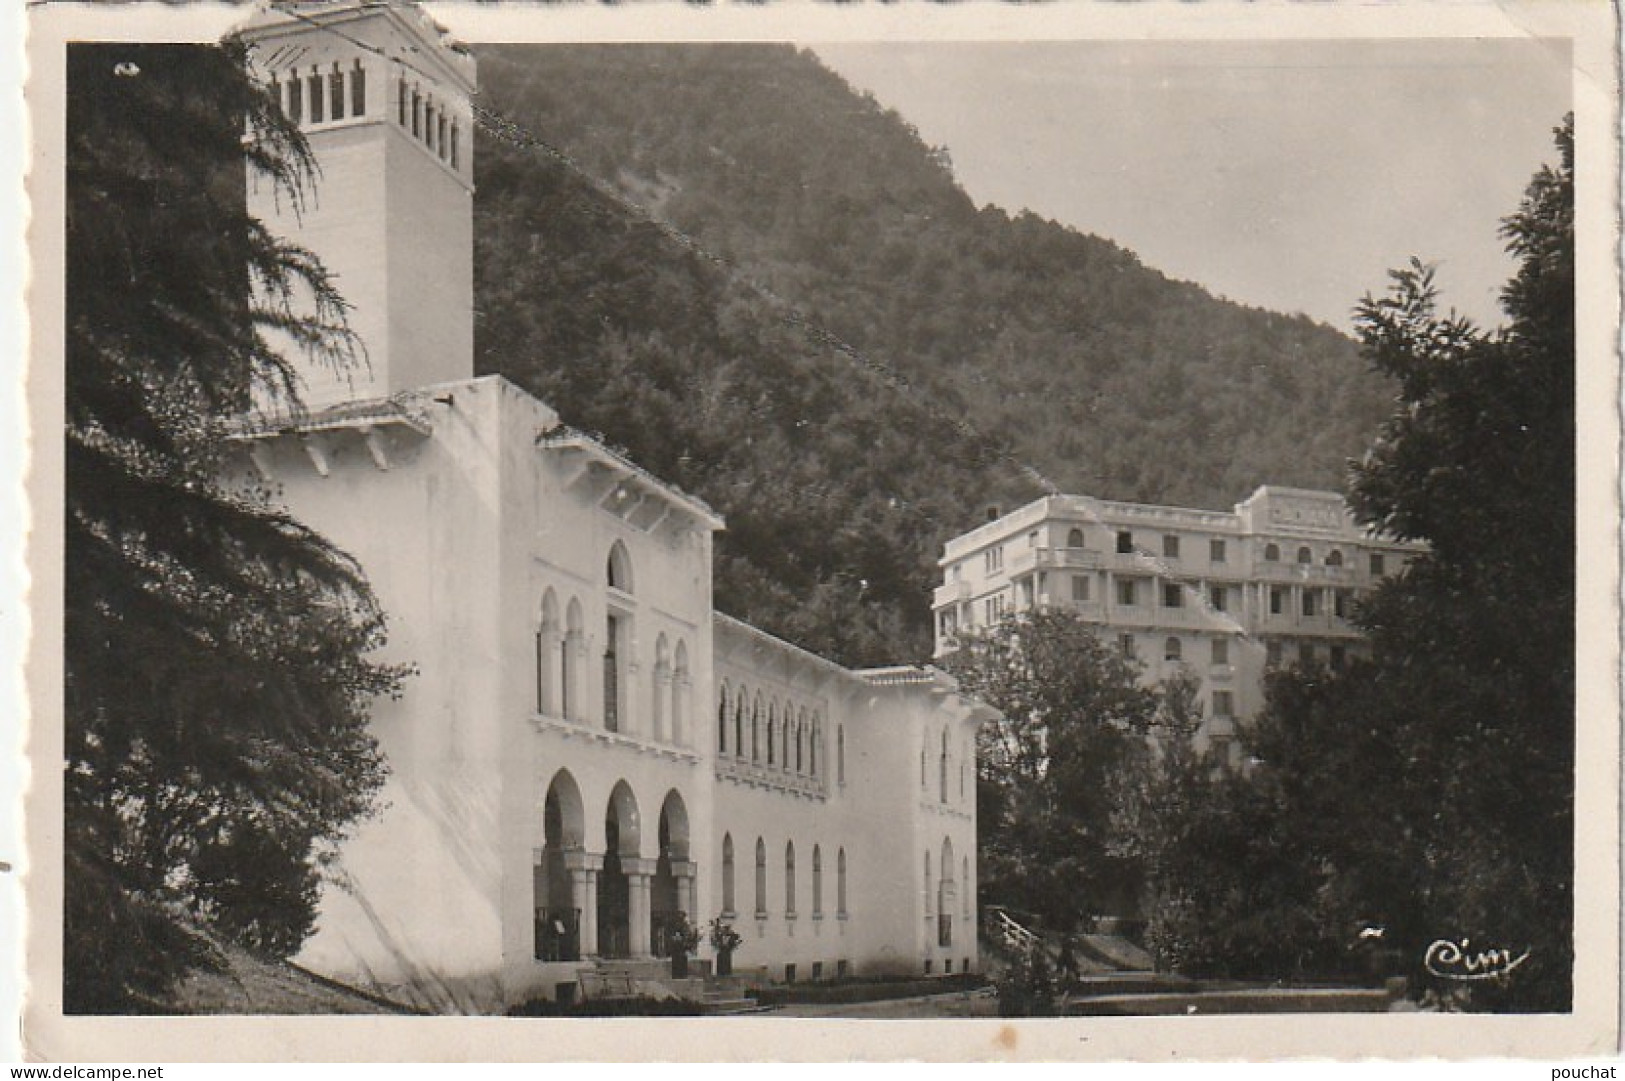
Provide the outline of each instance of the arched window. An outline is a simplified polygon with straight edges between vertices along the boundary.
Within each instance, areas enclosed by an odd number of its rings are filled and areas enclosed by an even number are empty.
[[[1074,528],[1069,531],[1067,539],[1067,548],[1080,549],[1085,547],[1084,534],[1082,530],[1078,528]]]
[[[925,898],[925,913],[928,919],[934,915],[934,906],[933,902],[934,890],[931,855],[930,850],[925,850],[924,855],[923,891]]]
[[[775,748],[775,734],[777,727],[776,704],[770,703],[768,707],[766,748],[767,754],[767,765],[774,766],[776,761]]]
[[[837,913],[842,918],[846,918],[848,911],[848,886],[847,861],[844,846],[838,850],[837,865]]]
[[[804,739],[805,733],[799,722],[796,726],[794,743],[795,749],[795,772],[800,773],[804,771]]]
[[[1301,546],[1297,552],[1297,562],[1300,564],[1308,564],[1312,563],[1312,552],[1308,546]]]
[[[844,785],[846,781],[844,725],[838,725],[837,736],[837,782]]]
[[[726,753],[728,749],[728,692],[725,682],[719,689],[717,711],[718,737],[718,752],[722,754]]]
[[[734,722],[734,752],[736,758],[743,758],[746,752],[744,730],[745,718],[747,707],[745,694],[742,688],[736,696]]]
[[[689,730],[692,695],[692,684],[685,641],[679,640],[675,650],[671,686],[670,733],[672,741],[679,746],[691,746],[692,740]]]
[[[750,721],[750,757],[753,762],[760,760],[760,742],[762,715],[763,711],[761,697],[759,692],[754,700]]]
[[[1340,567],[1343,565],[1343,556],[1340,550],[1334,549],[1326,555],[1325,563],[1327,566]]]
[[[948,762],[949,758],[948,747],[949,734],[945,726],[941,736],[941,744],[939,760],[939,800],[945,804],[948,800]]]
[[[550,588],[544,595],[541,607],[541,618],[536,637],[537,712],[558,716],[561,675],[560,671],[562,632],[555,593]]]
[[[1168,637],[1165,642],[1164,656],[1166,661],[1178,661],[1182,659],[1182,645],[1181,640],[1177,637]]]
[[[795,879],[796,867],[795,854],[793,842],[787,842],[785,852],[785,912],[787,916],[792,917],[796,914],[795,899]]]
[[[821,730],[816,718],[810,723],[809,750],[809,774],[816,778],[818,774],[818,753],[821,740]]]
[[[561,673],[559,703],[559,710],[562,717],[573,720],[584,720],[584,689],[585,681],[583,673],[586,652],[582,610],[578,599],[572,598],[567,608],[565,636],[560,645],[560,667]]]
[[[735,910],[735,863],[734,848],[730,833],[724,836],[722,856],[723,878],[723,915],[732,915]]]
[[[610,588],[629,594],[633,592],[633,586],[630,560],[624,543],[618,540],[611,546],[606,562],[606,581]]]
[[[1271,543],[1265,546],[1264,555],[1265,561],[1276,562],[1280,561],[1280,550],[1277,544]]]
[[[755,914],[760,918],[767,917],[766,896],[766,882],[767,874],[765,841],[759,836],[756,846],[755,881]]]
[[[821,849],[819,845],[815,844],[812,854],[812,913],[815,918],[821,917],[823,912],[822,899],[822,878]]]

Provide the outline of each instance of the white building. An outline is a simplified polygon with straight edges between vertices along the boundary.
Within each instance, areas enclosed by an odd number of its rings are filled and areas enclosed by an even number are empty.
[[[375,703],[374,727],[391,767],[382,812],[347,841],[302,962],[325,974],[444,1008],[487,1010],[570,985],[584,965],[656,957],[673,912],[701,925],[720,914],[744,936],[734,970],[777,981],[847,974],[956,972],[976,969],[974,728],[990,714],[934,669],[847,670],[712,610],[712,535],[725,524],[709,507],[564,424],[551,409],[500,377],[472,378],[472,58],[414,8],[350,0],[259,18],[249,32],[259,66],[307,135],[322,172],[317,200],[297,218],[263,191],[249,191],[255,213],[323,258],[349,302],[369,356],[364,370],[306,372],[306,413],[252,416],[240,430],[244,482],[272,485],[291,512],[360,560],[390,620],[387,658],[417,666],[400,700]]]
[[[961,634],[987,629],[1007,615],[1045,607],[1070,609],[1144,663],[1146,679],[1157,682],[1181,668],[1200,680],[1204,722],[1197,741],[1233,749],[1238,720],[1253,717],[1263,706],[1263,675],[1268,667],[1305,661],[1340,667],[1362,644],[1361,633],[1349,620],[1356,597],[1405,566],[1421,547],[1376,536],[1356,524],[1339,494],[1264,485],[1229,512],[1123,503],[1070,494],[1045,497],[950,540],[939,563],[945,576],[934,597],[937,657],[952,653]]]

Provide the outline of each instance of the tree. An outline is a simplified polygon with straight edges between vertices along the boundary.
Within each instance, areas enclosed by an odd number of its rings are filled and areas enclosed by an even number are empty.
[[[1138,663],[1099,639],[1096,630],[1069,611],[1043,609],[1001,622],[984,634],[967,636],[947,664],[965,690],[1003,713],[1001,721],[983,726],[978,735],[978,840],[982,899],[1038,913],[1050,927],[1065,929],[1132,902],[1134,874],[1113,843],[1113,815],[1120,777],[1149,732],[1157,707],[1157,694],[1140,685]]]
[[[1363,522],[1397,537],[1427,542],[1428,550],[1375,592],[1356,614],[1371,641],[1371,660],[1342,674],[1302,673],[1277,679],[1252,746],[1279,790],[1282,820],[1297,822],[1327,895],[1343,915],[1381,922],[1388,940],[1418,967],[1430,941],[1450,938],[1529,955],[1513,976],[1471,985],[1474,1007],[1564,1011],[1571,1004],[1574,721],[1574,318],[1572,121],[1557,130],[1560,164],[1540,170],[1501,232],[1520,265],[1501,297],[1508,323],[1491,334],[1454,315],[1439,316],[1433,270],[1417,262],[1392,274],[1393,292],[1358,306],[1359,333],[1367,357],[1400,386],[1400,406],[1352,477],[1351,502]]]
[[[401,672],[365,657],[382,640],[383,620],[355,562],[254,493],[224,482],[230,420],[257,391],[293,404],[293,371],[267,340],[273,328],[325,363],[344,363],[353,349],[340,300],[313,255],[276,239],[244,209],[244,170],[257,170],[297,206],[314,172],[302,137],[249,75],[241,44],[220,47],[76,45],[69,49],[67,166],[65,732],[65,1007],[71,1012],[129,1011],[152,1005],[170,977],[199,958],[197,926],[274,957],[295,951],[311,929],[320,864],[348,825],[367,813],[384,776],[383,759],[366,729],[368,701],[396,688]]]

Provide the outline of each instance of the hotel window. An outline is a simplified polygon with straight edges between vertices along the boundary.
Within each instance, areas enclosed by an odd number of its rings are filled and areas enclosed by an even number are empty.
[[[1133,554],[1134,548],[1133,535],[1131,531],[1118,531],[1116,534],[1116,552],[1120,554]]]
[[[1347,590],[1336,590],[1333,595],[1334,611],[1335,616],[1339,618],[1347,618],[1348,614],[1348,607],[1349,595]]]
[[[294,74],[288,85],[288,99],[287,114],[290,120],[297,124],[302,120],[303,84],[298,76]]]
[[[1311,564],[1313,559],[1311,549],[1307,546],[1302,546],[1298,549],[1296,559],[1299,564]]]
[[[1213,692],[1212,699],[1213,713],[1215,717],[1228,718],[1233,716],[1233,707],[1232,694],[1228,691],[1220,690]]]
[[[1164,608],[1183,608],[1184,594],[1183,587],[1177,583],[1164,583],[1162,602]]]
[[[397,117],[399,125],[404,129],[408,126],[408,93],[406,81],[402,79],[397,82]]]
[[[1177,535],[1164,535],[1163,540],[1163,556],[1167,558],[1178,559],[1180,554],[1180,537]]]
[[[1283,660],[1283,651],[1281,643],[1277,640],[1272,640],[1266,643],[1266,664],[1271,667],[1277,667],[1281,665]]]
[[[1074,528],[1069,531],[1067,539],[1067,548],[1080,549],[1085,547],[1084,532],[1080,529]]]
[[[1212,608],[1216,611],[1222,612],[1227,610],[1227,589],[1223,586],[1214,586],[1210,588],[1210,603]]]
[[[1269,610],[1271,614],[1282,614],[1284,610],[1285,589],[1281,587],[1270,587],[1269,594]]]
[[[322,76],[318,73],[314,73],[307,78],[310,119],[311,123],[321,123],[324,118],[324,101],[322,93]]]
[[[1376,577],[1382,577],[1385,573],[1384,555],[1380,553],[1372,553],[1369,557],[1369,568],[1371,576]]]
[[[727,690],[725,685],[719,692],[717,713],[718,729],[718,751],[725,754],[728,749],[728,711]]]
[[[986,573],[994,573],[1003,568],[1003,550],[1001,546],[987,549],[984,553],[984,569]]]
[[[1310,588],[1304,588],[1301,595],[1301,607],[1303,616],[1316,616],[1318,590]]]
[[[1280,550],[1278,545],[1273,543],[1266,545],[1264,552],[1264,560],[1270,562],[1278,562],[1280,559]]]
[[[1120,651],[1127,657],[1133,657],[1136,655],[1134,635],[1130,633],[1119,634],[1118,643]]]
[[[1227,558],[1226,543],[1224,539],[1210,539],[1210,562],[1217,563],[1225,563]]]
[[[622,685],[622,619],[611,613],[606,619],[606,646],[603,659],[604,701],[604,726],[606,731],[617,733],[623,710]]]
[[[1343,566],[1343,556],[1340,550],[1335,549],[1328,553],[1325,559],[1326,566],[1339,567]]]
[[[1124,606],[1137,606],[1137,579],[1118,579],[1117,584],[1117,603]]]
[[[837,777],[838,783],[844,785],[846,781],[845,772],[845,749],[844,726],[838,726],[837,739]]]
[[[1074,574],[1071,578],[1071,597],[1074,602],[1085,602],[1089,600],[1089,577]]]
[[[1215,665],[1227,665],[1229,661],[1229,640],[1225,638],[1214,638],[1211,643],[1211,663]]]
[[[453,169],[458,169],[460,165],[459,157],[460,135],[458,122],[454,120],[451,125],[450,138],[450,163]]]
[[[1181,640],[1177,637],[1170,637],[1165,640],[1164,656],[1165,661],[1178,661],[1182,660],[1182,645]]]
[[[765,918],[768,914],[766,903],[766,855],[765,842],[759,836],[756,847],[755,884],[755,915],[759,918]]]

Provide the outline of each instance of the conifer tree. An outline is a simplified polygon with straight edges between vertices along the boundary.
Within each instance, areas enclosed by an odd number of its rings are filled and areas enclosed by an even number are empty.
[[[297,130],[249,75],[244,46],[215,47],[79,44],[69,49],[67,151],[64,1003],[68,1012],[124,1012],[157,1006],[167,980],[199,957],[197,926],[274,957],[295,951],[312,926],[320,861],[349,824],[368,813],[385,767],[366,725],[369,700],[396,687],[401,672],[365,657],[382,639],[382,617],[354,561],[256,494],[225,483],[231,418],[247,408],[256,389],[295,405],[292,369],[268,342],[274,327],[322,362],[343,364],[353,349],[339,297],[313,255],[276,239],[245,211],[244,170],[253,170],[297,205],[314,177],[314,163]]]

